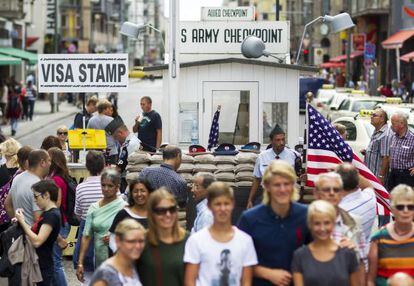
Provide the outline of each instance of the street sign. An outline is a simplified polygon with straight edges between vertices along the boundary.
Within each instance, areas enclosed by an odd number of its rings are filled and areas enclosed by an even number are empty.
[[[323,63],[323,52],[324,52],[323,48],[314,48],[314,60],[313,64],[316,66],[317,66]]]
[[[213,21],[204,22],[182,21],[180,24],[180,54],[241,54],[241,44],[248,35],[253,35],[261,39],[265,43],[267,51],[273,54],[285,54],[289,53],[290,43],[290,30],[289,22],[281,21],[262,21],[258,22],[254,21],[250,22],[236,21],[229,22],[224,25],[221,21],[211,22]]]
[[[47,0],[46,7],[46,30],[46,34],[50,34],[54,35],[55,34],[55,30],[56,20],[57,19],[56,14],[57,13],[56,8],[57,7],[56,2],[58,0]]]
[[[376,48],[375,44],[370,43],[366,43],[365,46],[364,55],[364,59],[367,60],[375,60],[376,52]]]
[[[128,54],[38,54],[38,62],[39,92],[116,92],[128,90]]]
[[[227,7],[201,7],[201,20],[204,21],[254,21],[255,15],[255,11],[254,7],[249,7],[237,7],[233,8]]]

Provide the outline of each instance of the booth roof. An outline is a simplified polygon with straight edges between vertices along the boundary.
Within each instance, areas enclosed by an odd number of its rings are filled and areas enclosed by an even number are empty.
[[[306,66],[290,64],[281,64],[274,62],[262,61],[253,59],[241,58],[227,58],[223,59],[215,59],[180,63],[180,68],[209,65],[218,64],[235,63],[244,64],[248,64],[266,66],[279,68],[283,68],[297,70],[308,72],[318,72],[318,68],[313,66]],[[163,65],[144,67],[143,71],[149,71],[147,72],[155,71],[164,70],[168,69],[168,64],[163,64]]]

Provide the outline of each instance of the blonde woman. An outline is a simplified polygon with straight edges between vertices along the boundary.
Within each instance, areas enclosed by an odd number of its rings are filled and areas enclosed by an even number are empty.
[[[313,241],[305,246],[305,245],[295,251],[292,264],[293,280],[295,286],[313,285],[324,286],[359,286],[359,263],[355,251],[348,248],[340,248],[338,244],[331,238],[335,227],[336,217],[336,211],[334,206],[326,201],[318,200],[311,203],[308,209],[307,223],[313,237]]]
[[[150,194],[148,202],[148,229],[146,246],[138,262],[138,269],[142,284],[145,285],[170,286],[182,286],[184,283],[184,263],[183,259],[184,253],[184,249],[188,236],[185,230],[179,226],[178,219],[178,206],[174,196],[165,189],[161,188]]]
[[[404,272],[414,277],[414,249],[413,245],[414,237],[414,192],[413,188],[407,185],[400,184],[391,191],[391,209],[395,220],[373,234],[371,238],[370,250],[368,255],[369,265],[367,280],[367,285],[372,286],[376,285],[378,286],[387,285],[387,279],[394,274],[398,272]]]
[[[71,162],[71,153],[69,148],[68,137],[68,130],[67,126],[63,125],[58,127],[56,135],[59,140],[61,147],[62,151],[63,151],[68,162]]]
[[[17,153],[21,146],[19,142],[12,138],[7,139],[7,140],[0,144],[0,150],[1,156],[5,159],[5,163],[0,166],[0,188],[4,186],[13,176],[19,168]]]
[[[131,285],[138,286],[142,286],[134,264],[136,260],[140,257],[145,245],[145,228],[134,219],[124,219],[115,227],[115,238],[117,250],[116,254],[112,257],[106,260],[95,272],[91,280],[90,286],[126,286]]]
[[[310,242],[310,235],[306,223],[307,207],[294,201],[299,196],[295,186],[296,178],[296,173],[292,166],[287,162],[280,160],[276,160],[271,162],[265,171],[262,180],[262,185],[264,189],[264,196],[263,203],[244,212],[241,217],[238,226],[242,230],[251,236],[253,240],[257,254],[258,261],[258,265],[254,267],[254,276],[253,285],[257,286],[266,285],[290,285],[292,278],[290,271],[293,254],[295,250],[304,244]]]

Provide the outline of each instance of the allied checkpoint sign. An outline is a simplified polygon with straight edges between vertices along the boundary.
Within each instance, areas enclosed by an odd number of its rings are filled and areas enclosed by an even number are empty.
[[[290,31],[289,22],[285,21],[234,21],[223,23],[223,21],[180,21],[180,54],[241,54],[241,44],[247,36],[252,35],[262,39],[266,46],[266,50],[272,54],[285,54],[289,53],[290,45]]]
[[[128,54],[38,54],[38,84],[39,92],[118,92],[128,90]]]

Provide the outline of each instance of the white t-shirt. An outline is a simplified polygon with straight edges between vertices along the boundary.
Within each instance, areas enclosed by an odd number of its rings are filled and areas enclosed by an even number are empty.
[[[252,266],[258,264],[257,257],[252,238],[249,235],[233,226],[235,233],[231,241],[224,243],[214,240],[209,231],[209,227],[206,227],[201,230],[191,235],[188,240],[185,247],[184,262],[194,264],[199,264],[199,271],[196,283],[197,286],[205,286],[203,285],[216,286],[223,285],[236,286],[240,285],[243,267]]]

